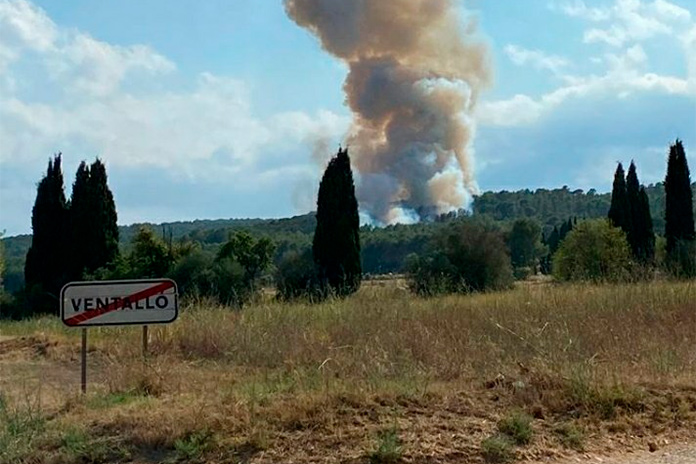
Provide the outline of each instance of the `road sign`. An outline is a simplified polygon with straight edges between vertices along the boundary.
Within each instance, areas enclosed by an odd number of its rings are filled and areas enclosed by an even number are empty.
[[[107,281],[95,282],[74,282],[66,285],[62,288],[60,301],[62,321],[70,327],[161,324],[173,322],[178,317],[178,305],[177,288],[175,282],[169,279],[155,279],[153,280]]]

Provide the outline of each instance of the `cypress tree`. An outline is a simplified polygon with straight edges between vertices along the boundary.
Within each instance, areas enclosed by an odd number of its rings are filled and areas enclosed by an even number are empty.
[[[638,258],[642,260],[645,263],[650,263],[654,261],[655,253],[655,236],[652,218],[650,210],[649,198],[644,187],[641,186],[639,197],[639,214],[638,219],[642,233],[641,246]]]
[[[86,263],[86,269],[91,272],[114,261],[118,254],[118,245],[119,235],[117,223],[117,214],[113,195],[108,186],[106,170],[102,161],[98,159],[90,166],[89,188],[92,201],[94,226],[92,234],[91,248],[88,261]]]
[[[84,161],[78,167],[72,189],[72,193],[70,205],[70,242],[71,258],[70,280],[80,280],[86,267],[89,256],[91,237],[90,232],[94,226],[90,191],[89,168]]]
[[[339,149],[338,154],[331,159],[325,171],[319,187],[316,218],[317,222],[312,246],[313,256],[319,278],[325,290],[329,290],[340,296],[346,296],[358,290],[361,280],[361,273],[358,203],[356,197],[348,150]]]
[[[632,161],[626,179],[626,185],[627,199],[630,216],[629,222],[631,227],[627,232],[627,239],[634,257],[640,262],[647,263],[653,260],[655,239],[648,197],[644,188],[640,184],[635,165]]]
[[[26,287],[32,297],[29,305],[31,312],[52,312],[57,311],[59,301],[58,296],[61,288],[67,281],[68,277],[66,231],[68,209],[64,192],[63,177],[61,165],[61,156],[59,152],[48,164],[47,172],[43,179],[38,183],[36,200],[32,212],[32,243],[28,252],[25,264],[25,281]]]
[[[118,254],[118,237],[117,216],[113,196],[107,184],[107,177],[104,165],[98,158],[89,168],[83,161],[78,168],[73,189],[70,213],[71,251],[74,258],[71,278],[76,279],[81,278],[84,272],[91,272],[112,262]]]
[[[628,242],[634,257],[639,258],[642,253],[643,239],[643,233],[641,221],[642,213],[640,210],[640,184],[637,175],[636,166],[632,160],[626,178],[626,198],[630,220],[628,222],[632,225],[626,232]]]
[[[627,196],[626,181],[623,166],[619,163],[616,170],[613,184],[610,209],[609,208],[608,218],[615,227],[620,227],[628,236],[630,229],[630,217],[628,200]]]
[[[665,235],[667,242],[667,252],[669,257],[677,248],[678,242],[683,241],[689,242],[696,239],[693,210],[693,200],[690,185],[690,175],[687,161],[683,145],[680,140],[676,140],[675,144],[671,145],[665,182],[665,195],[666,199],[665,212]]]

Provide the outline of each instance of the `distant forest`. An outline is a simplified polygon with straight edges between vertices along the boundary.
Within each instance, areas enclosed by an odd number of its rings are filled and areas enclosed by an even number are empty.
[[[402,272],[406,255],[423,252],[432,233],[442,224],[455,217],[468,214],[498,223],[505,230],[514,220],[527,217],[537,220],[546,234],[569,218],[591,218],[606,217],[612,196],[608,193],[600,194],[595,191],[571,190],[565,186],[559,189],[548,189],[490,192],[486,192],[474,199],[472,211],[440,216],[433,221],[410,225],[395,225],[382,228],[363,225],[361,232],[363,272],[369,275]],[[311,247],[312,237],[316,223],[314,212],[290,218],[276,219],[236,219],[200,220],[159,224],[136,224],[120,227],[120,247],[127,251],[133,237],[142,226],[148,226],[170,242],[197,242],[206,250],[214,253],[226,241],[231,231],[244,230],[257,237],[267,237],[276,244],[275,259],[276,263],[288,250],[300,250]],[[6,271],[3,279],[6,291],[15,291],[23,285],[25,256],[31,244],[31,235],[21,235],[3,239],[5,246]],[[659,183],[646,186],[656,234],[664,234],[664,185]],[[691,186],[696,198],[696,182]]]

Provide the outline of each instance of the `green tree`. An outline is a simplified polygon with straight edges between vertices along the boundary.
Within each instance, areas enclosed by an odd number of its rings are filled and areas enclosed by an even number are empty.
[[[621,163],[619,163],[616,170],[613,183],[610,208],[608,213],[608,217],[614,227],[619,227],[628,235],[631,227],[630,220],[630,212],[627,192],[625,175],[623,167]]]
[[[275,275],[275,281],[279,299],[286,300],[291,300],[301,298],[306,298],[310,299],[318,297],[315,267],[312,256],[311,249],[308,248],[300,251],[294,250],[290,250],[285,253],[278,263]]]
[[[532,219],[524,218],[515,221],[508,236],[507,242],[510,252],[511,263],[514,268],[528,267],[535,268],[539,259],[545,251],[545,247],[541,244],[541,228],[537,221]]]
[[[321,181],[318,194],[316,218],[317,222],[313,242],[313,256],[321,284],[337,295],[346,296],[358,290],[362,275],[360,253],[359,219],[358,208],[348,150],[339,149],[338,154],[330,161]]]
[[[59,152],[48,164],[47,173],[38,184],[36,200],[32,212],[32,244],[28,251],[25,264],[25,284],[28,292],[31,296],[27,309],[28,314],[38,312],[57,312],[59,305],[58,296],[61,288],[67,281],[69,274],[67,270],[68,247],[66,241],[66,231],[68,208],[64,192],[63,177],[61,165],[61,156]]]
[[[558,279],[569,281],[590,281],[619,280],[628,275],[629,270],[631,253],[625,234],[621,229],[612,226],[608,220],[587,220],[579,223],[561,244],[553,259],[553,272]]]
[[[248,232],[240,231],[231,235],[227,243],[222,246],[217,255],[218,261],[230,258],[235,260],[241,265],[244,270],[245,283],[252,286],[259,274],[270,266],[274,249],[273,243],[267,238],[254,239]]]
[[[131,251],[127,259],[127,268],[126,272],[129,277],[138,278],[161,278],[167,274],[175,261],[175,256],[170,247],[161,239],[156,236],[152,229],[145,227],[141,227],[133,238]]]
[[[5,249],[4,242],[2,239],[5,231],[0,232],[0,294],[4,293],[4,286],[5,264]]]
[[[256,283],[260,273],[264,271],[271,265],[274,248],[273,243],[267,238],[254,239],[248,232],[238,231],[230,236],[227,243],[222,246],[215,259],[215,271],[217,278],[217,286],[218,296],[222,303],[241,306],[257,291]]]
[[[92,240],[92,236],[91,232],[94,227],[92,212],[93,209],[90,192],[89,177],[89,168],[83,160],[78,167],[73,185],[69,213],[70,248],[71,252],[70,269],[70,280],[81,280],[89,259],[90,247]]]
[[[117,214],[113,195],[108,185],[107,175],[105,165],[97,158],[92,164],[89,171],[89,188],[92,206],[93,225],[91,236],[89,254],[86,266],[87,271],[93,271],[114,261],[118,254],[119,231],[117,224]]]
[[[682,254],[694,248],[692,244],[696,238],[694,220],[692,192],[690,186],[690,174],[685,152],[682,142],[678,139],[670,148],[667,171],[665,182],[665,235],[667,242],[666,249],[668,261],[673,265],[689,264],[690,259],[684,260]],[[682,268],[677,271],[681,273],[689,270]]]
[[[71,279],[81,279],[85,273],[92,274],[98,269],[106,266],[114,261],[118,254],[118,243],[119,235],[116,210],[112,193],[108,187],[106,171],[103,163],[98,159],[89,167],[83,161],[78,168],[73,188],[70,206],[70,216],[71,262],[72,266],[71,273]]]
[[[420,257],[413,255],[408,259],[407,275],[410,289],[420,295],[429,295],[454,292],[475,292],[504,289],[510,287],[513,281],[512,267],[502,234],[496,230],[474,221],[463,221],[439,230],[434,236],[430,252]]]
[[[635,164],[631,162],[626,180],[627,199],[629,208],[631,228],[627,231],[627,239],[631,248],[632,253],[635,259],[643,263],[648,263],[653,261],[654,257],[655,240],[649,202],[645,188],[640,185]]]

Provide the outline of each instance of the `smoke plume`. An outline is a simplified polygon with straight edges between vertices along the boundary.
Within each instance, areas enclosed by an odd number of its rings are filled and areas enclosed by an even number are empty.
[[[362,208],[374,218],[384,223],[400,222],[462,207],[476,190],[471,161],[474,126],[471,116],[479,93],[491,80],[486,47],[474,38],[476,24],[463,16],[457,0],[285,0],[286,11],[295,22],[317,36],[325,50],[346,63],[350,69],[344,85],[346,101],[353,114],[353,124],[347,139],[354,165],[359,173],[358,198]]]

